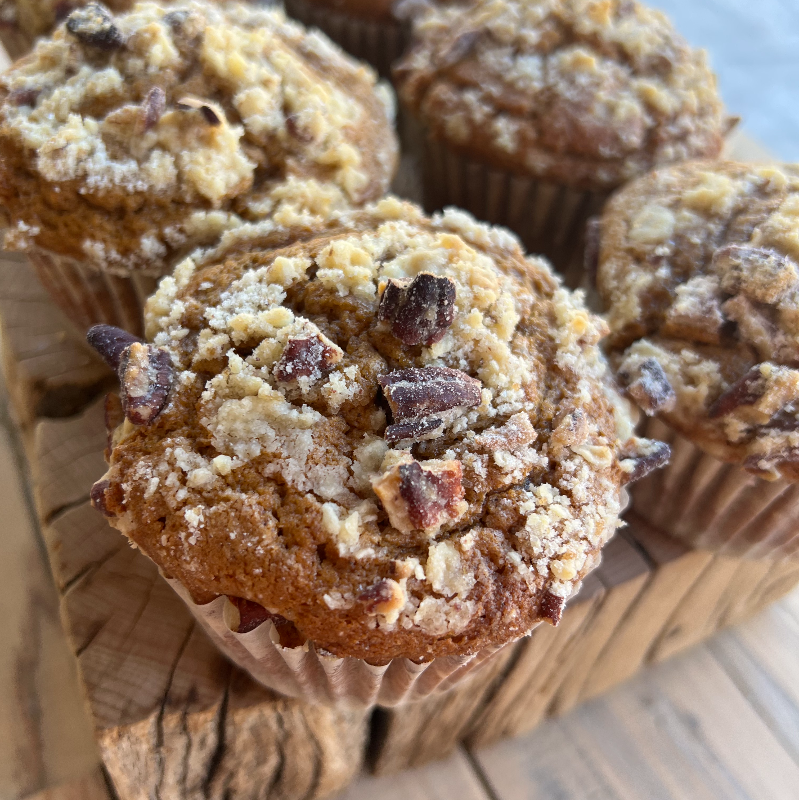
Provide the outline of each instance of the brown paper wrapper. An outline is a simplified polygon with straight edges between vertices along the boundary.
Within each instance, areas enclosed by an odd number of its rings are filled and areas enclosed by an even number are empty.
[[[14,25],[0,26],[0,42],[12,62],[13,62],[30,52],[33,46],[33,40]]]
[[[408,659],[394,659],[386,666],[374,666],[361,659],[335,656],[315,647],[312,641],[296,648],[281,647],[275,626],[268,621],[246,634],[233,633],[225,620],[225,605],[230,602],[224,596],[204,605],[195,604],[185,587],[175,579],[166,580],[181,597],[217,647],[229,658],[264,686],[282,694],[310,702],[339,703],[357,706],[396,706],[422,699],[432,694],[446,691],[473,674],[504,646],[485,648],[475,655],[439,657],[420,665]]]
[[[351,55],[368,63],[384,78],[391,78],[391,66],[403,53],[407,40],[406,28],[398,22],[379,22],[361,19],[357,17],[332,10],[310,0],[285,0],[284,5],[287,14],[307,26],[318,28]]]
[[[450,149],[447,145],[428,136],[418,127],[418,136],[424,137],[420,148],[422,153],[424,206],[430,212],[449,206],[460,206],[478,219],[509,228],[520,238],[528,252],[547,257],[570,288],[589,288],[593,280],[584,269],[585,227],[589,218],[599,213],[609,194],[604,192],[578,191],[565,186],[541,181],[524,175],[505,172],[468,159]],[[405,133],[410,136],[411,126],[407,125]]]
[[[158,277],[138,273],[125,277],[102,272],[81,261],[33,246],[25,252],[40,280],[56,304],[83,334],[94,324],[106,323],[122,328],[138,336],[143,336],[143,312],[145,301],[156,289]]]
[[[642,436],[667,442],[672,450],[671,463],[632,486],[632,509],[637,515],[669,535],[680,539],[690,546],[750,558],[783,558],[798,553],[798,485],[785,480],[766,481],[747,472],[738,465],[723,462],[706,453],[658,419],[647,420]]]

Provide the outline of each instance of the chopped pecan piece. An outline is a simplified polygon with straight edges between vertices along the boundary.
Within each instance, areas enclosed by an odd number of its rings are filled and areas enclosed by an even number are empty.
[[[140,343],[141,340],[124,330],[110,325],[98,324],[89,329],[86,336],[88,344],[95,349],[108,365],[116,371],[119,367],[121,358],[124,350],[134,343]]]
[[[383,376],[379,380],[396,422],[401,422],[420,419],[424,417],[458,408],[469,408],[479,405],[481,401],[481,382],[458,370],[441,367],[425,367],[399,370]]]
[[[392,526],[401,531],[423,530],[430,533],[438,530],[443,524],[459,519],[467,509],[462,482],[462,467],[459,461],[430,461],[421,463],[409,458],[409,460],[396,465],[373,482],[373,488],[385,508]]]
[[[141,123],[142,131],[146,132],[152,129],[157,124],[165,109],[166,105],[166,94],[162,88],[157,86],[150,89],[142,102]]]
[[[789,432],[798,429],[798,401],[791,402],[773,415],[769,422],[762,426],[762,429]]]
[[[150,425],[166,406],[173,381],[173,368],[170,356],[166,351],[147,344],[135,343],[124,351],[120,364],[119,372],[122,404],[126,417],[136,425]]]
[[[770,249],[743,245],[731,244],[718,249],[713,255],[711,265],[720,279],[722,290],[731,295],[742,293],[753,301],[770,304],[777,302],[788,289],[797,284],[797,268],[790,259]]]
[[[798,448],[793,446],[789,446],[778,452],[770,454],[756,454],[748,456],[744,463],[744,469],[762,477],[773,478],[779,476],[781,467],[786,464],[797,463],[799,457]]]
[[[551,625],[556,626],[559,624],[566,601],[565,598],[556,595],[546,590],[541,601],[539,613],[540,617],[548,621]]]
[[[623,483],[633,483],[667,464],[671,455],[671,449],[666,443],[655,440],[636,438],[633,442],[633,446],[620,454],[620,463],[623,469],[627,471],[624,477]]]
[[[709,408],[708,414],[711,419],[722,417],[734,412],[738,407],[753,405],[763,396],[767,388],[767,381],[761,371],[760,365],[756,365],[727,389]]]
[[[99,511],[109,518],[116,516],[108,507],[107,503],[106,492],[110,485],[109,480],[101,480],[94,483],[90,491],[90,500],[92,507]]]
[[[212,126],[219,126],[225,118],[224,112],[215,104],[199,98],[191,96],[186,96],[176,101],[176,107],[180,110],[196,110],[200,112],[208,124]]]
[[[442,339],[454,319],[456,290],[454,282],[449,278],[436,276],[429,273],[420,273],[411,281],[389,280],[381,297],[378,312],[378,318],[389,322],[393,335],[408,346],[420,345],[431,346]]]
[[[394,612],[399,612],[405,604],[405,593],[399,583],[392,579],[381,579],[357,598],[360,603],[364,604],[366,613],[372,615],[390,615]]]
[[[727,318],[736,322],[739,338],[753,346],[763,360],[775,360],[779,363],[797,363],[797,342],[778,328],[775,309],[771,306],[752,301],[742,293],[724,302],[722,309]]]
[[[676,401],[676,395],[662,366],[655,358],[648,357],[630,370],[623,368],[618,375],[625,385],[627,393],[649,417],[660,411],[668,411],[672,409]]]
[[[391,444],[405,440],[422,440],[428,438],[435,438],[443,434],[445,421],[438,417],[432,416],[416,420],[395,424],[387,427],[384,436],[385,441]]]
[[[272,618],[272,614],[259,604],[240,597],[226,596],[230,605],[226,605],[224,612],[225,621],[231,631],[238,633],[246,633],[253,630],[268,620]]]
[[[318,334],[313,336],[289,338],[280,358],[275,366],[274,373],[277,380],[286,383],[305,377],[317,380],[321,377],[341,360],[343,354],[341,349],[324,336]]]
[[[108,10],[103,6],[97,3],[91,3],[70,13],[65,23],[67,31],[74,36],[83,44],[109,51],[122,47],[125,41],[121,31],[114,25],[113,20]]]

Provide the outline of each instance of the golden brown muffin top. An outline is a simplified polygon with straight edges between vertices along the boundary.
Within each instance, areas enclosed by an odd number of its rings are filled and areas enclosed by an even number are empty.
[[[468,8],[435,6],[415,24],[415,44],[396,70],[401,98],[437,137],[469,157],[506,169],[584,189],[610,189],[657,165],[698,157],[713,157],[719,153],[727,122],[704,51],[690,49],[663,14],[631,0],[474,0]]]
[[[167,6],[144,2],[117,18],[95,3],[72,12],[56,32],[0,78],[0,197],[12,220],[9,244],[21,249],[33,243],[111,271],[144,270],[161,275],[177,256],[248,220],[271,217],[281,225],[383,196],[394,171],[397,144],[391,125],[391,95],[368,68],[357,64],[317,32],[307,32],[278,11],[192,0]]]
[[[764,478],[798,478],[798,167],[764,167],[727,162],[694,162],[654,172],[621,189],[607,205],[600,223],[598,288],[608,308],[609,346],[614,350],[623,384],[649,415],[657,413],[708,452],[725,461],[737,462]]]
[[[370,209],[341,218],[339,226],[311,241],[272,251],[263,249],[256,234],[229,243],[228,256],[184,261],[148,303],[147,322],[151,346],[137,345],[121,367],[123,402],[129,417],[115,435],[109,471],[92,494],[112,523],[202,603],[222,594],[251,601],[292,622],[301,635],[331,652],[381,663],[399,655],[416,659],[473,651],[520,637],[544,617],[554,622],[618,524],[621,486],[665,458],[664,445],[633,438],[629,406],[614,389],[598,343],[606,325],[586,311],[581,297],[562,288],[544,260],[525,257],[514,237],[453,210],[429,220],[414,206],[389,197]],[[175,370],[168,398],[160,375],[166,353]]]

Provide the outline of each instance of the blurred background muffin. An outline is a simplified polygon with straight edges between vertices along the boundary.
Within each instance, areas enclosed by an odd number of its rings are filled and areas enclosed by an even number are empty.
[[[379,84],[370,68],[356,64],[318,32],[307,32],[280,12],[235,4],[225,6],[194,0],[169,6],[145,2],[116,17],[95,3],[72,12],[50,39],[40,40],[33,52],[0,78],[0,200],[10,220],[5,246],[26,251],[52,296],[80,328],[102,321],[141,331],[141,302],[178,258],[197,246],[213,244],[224,231],[250,220],[269,218],[278,231],[307,226],[334,210],[382,197],[394,173],[397,155],[391,90]]]
[[[663,14],[630,0],[478,0],[456,10],[433,6],[415,21],[413,46],[394,71],[403,106],[420,122],[425,143],[424,175],[425,205],[430,210],[450,204],[461,205],[480,218],[508,226],[518,234],[530,251],[545,253],[573,286],[581,280],[582,231],[587,218],[598,210],[611,190],[653,167],[694,157],[713,157],[719,153],[729,124],[703,51],[690,49]]]
[[[598,343],[608,328],[553,276],[544,260],[525,257],[515,237],[453,210],[429,220],[414,206],[389,197],[363,212],[352,212],[316,238],[277,250],[263,249],[256,229],[230,235],[228,252],[182,263],[147,304],[148,346],[105,327],[91,330],[89,339],[119,372],[125,423],[113,432],[109,471],[92,491],[94,505],[167,574],[224,651],[268,685],[309,698],[372,698],[388,704],[414,698],[411,684],[426,663],[447,670],[527,634],[542,619],[554,624],[617,527],[622,487],[664,461],[667,447],[634,437],[630,405],[618,394]],[[258,605],[262,622],[280,623],[287,637],[278,647],[270,624],[258,635],[243,630],[220,596]],[[366,662],[337,671],[330,687],[312,654],[300,661],[291,652],[307,640],[321,651]],[[402,687],[373,685],[383,675],[406,676]],[[366,664],[389,669],[365,687]]]
[[[798,535],[798,168],[761,167],[728,162],[695,162],[659,170],[630,184],[613,197],[602,215],[597,283],[611,330],[608,342],[621,385],[651,418],[644,432],[669,442],[674,454],[668,469],[633,488],[634,511],[658,527],[694,545],[757,556],[796,552]]]

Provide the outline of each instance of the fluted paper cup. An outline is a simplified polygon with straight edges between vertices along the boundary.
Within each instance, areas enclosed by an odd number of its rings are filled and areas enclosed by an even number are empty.
[[[310,0],[285,0],[284,5],[287,14],[309,27],[318,28],[351,55],[368,63],[383,77],[390,77],[391,65],[400,58],[405,48],[407,37],[405,26],[395,21],[380,21],[366,20],[326,8]]]
[[[486,648],[473,655],[440,657],[419,664],[409,659],[397,658],[382,666],[374,666],[361,659],[335,656],[317,647],[310,640],[297,647],[283,647],[273,622],[267,621],[248,633],[235,633],[226,622],[226,605],[232,605],[224,595],[205,605],[197,605],[180,581],[167,578],[168,582],[181,597],[220,651],[264,686],[281,694],[310,702],[337,703],[368,707],[376,705],[390,707],[408,703],[450,689],[473,674],[506,645]]]
[[[798,485],[783,479],[768,481],[752,475],[737,465],[723,462],[706,453],[660,420],[647,420],[643,435],[667,442],[673,450],[670,463],[637,483],[631,489],[633,510],[637,515],[661,530],[693,547],[749,558],[781,558],[798,554]]]
[[[416,133],[424,139],[417,147],[422,153],[422,177],[425,209],[430,212],[449,206],[458,206],[467,210],[478,219],[509,228],[520,238],[529,253],[546,256],[570,288],[591,288],[584,267],[585,231],[587,221],[599,212],[608,196],[605,192],[580,191],[516,173],[509,173],[469,159],[454,151],[445,144],[427,135],[421,126]]]
[[[143,335],[143,310],[146,299],[156,290],[158,276],[136,273],[126,276],[106,273],[76,259],[33,246],[25,252],[40,280],[56,304],[83,334],[94,324],[106,323],[122,328],[138,336]]]

